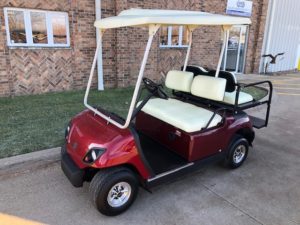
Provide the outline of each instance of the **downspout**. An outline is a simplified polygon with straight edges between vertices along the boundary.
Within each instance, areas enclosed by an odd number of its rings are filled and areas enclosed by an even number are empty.
[[[98,84],[98,90],[104,90],[103,73],[103,69],[102,52],[102,41],[100,44],[100,48],[98,52],[97,62],[97,66]],[[95,0],[95,10],[96,20],[97,20],[101,19],[101,0]],[[96,44],[98,39],[99,41],[99,29],[96,29]]]

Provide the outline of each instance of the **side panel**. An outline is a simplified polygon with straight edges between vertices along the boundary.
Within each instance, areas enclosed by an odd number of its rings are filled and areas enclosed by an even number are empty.
[[[237,119],[231,116],[228,116],[225,121],[224,124],[219,127],[210,129],[208,130],[191,133],[187,133],[175,127],[142,112],[138,114],[136,121],[136,129],[142,132],[170,149],[186,159],[191,162],[199,160],[217,153],[226,151],[231,140],[236,131],[244,127],[247,127],[251,129],[251,125],[248,116],[244,116],[237,118]]]
[[[189,160],[191,161],[195,161],[224,151],[226,150],[227,144],[231,136],[230,133],[226,132],[228,127],[226,123],[221,127],[215,128],[213,128],[208,130],[204,132],[201,132],[193,134],[193,136],[191,146],[191,152]]]
[[[141,159],[140,156],[138,149],[136,146],[135,142],[131,137],[130,139],[132,140],[128,140],[123,143],[122,146],[118,146],[109,148],[109,151],[107,151],[99,158],[101,159],[97,161],[92,165],[91,166],[95,168],[102,168],[100,169],[107,168],[125,165],[129,165],[135,168],[144,180],[150,177],[150,174]]]
[[[162,144],[169,149],[174,151],[178,154],[184,158],[188,159],[190,154],[189,149],[190,149],[191,137],[182,131],[149,115],[142,112],[140,112],[136,118],[136,129],[141,132]]]

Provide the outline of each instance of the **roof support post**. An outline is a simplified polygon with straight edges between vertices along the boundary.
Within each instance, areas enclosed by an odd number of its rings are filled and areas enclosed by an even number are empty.
[[[84,100],[84,105],[89,109],[107,121],[107,122],[112,124],[116,126],[121,129],[125,129],[129,126],[133,112],[135,108],[138,95],[140,88],[141,83],[149,54],[153,39],[158,30],[160,26],[161,25],[149,25],[149,36],[146,48],[139,73],[135,87],[135,88],[129,109],[125,124],[121,124],[112,119],[88,104],[87,102],[90,89],[95,68],[97,61],[98,53],[101,45],[103,33],[104,33],[104,30],[100,30],[99,41],[98,39],[97,47],[94,58],[91,70],[85,95]]]
[[[142,81],[143,75],[144,77],[144,72],[148,58],[153,40],[154,37],[160,27],[160,25],[159,25],[153,24],[155,25],[149,25],[149,36],[148,40],[144,54],[139,73],[135,87],[135,88],[131,102],[128,113],[126,121],[123,127],[126,128],[128,127],[131,120],[132,115],[136,105],[137,98],[139,94],[140,86]]]
[[[98,33],[99,33],[98,37],[97,46],[94,57],[91,70],[90,69],[90,73],[88,81],[87,87],[84,98],[84,104],[87,108],[91,108],[90,107],[87,102],[88,97],[90,90],[91,85],[94,72],[97,62],[99,56],[99,52],[101,48],[102,41],[102,37],[104,33],[105,30],[103,30],[99,29]]]
[[[224,54],[227,41],[227,39],[229,35],[229,31],[231,27],[232,26],[223,26],[223,43],[219,59],[216,72],[215,77],[218,77],[219,75],[220,70]]]
[[[188,63],[190,55],[191,48],[192,44],[192,40],[193,32],[196,27],[192,26],[188,26],[187,28],[189,33],[189,44],[185,60],[184,65],[183,71],[187,71],[186,70]]]

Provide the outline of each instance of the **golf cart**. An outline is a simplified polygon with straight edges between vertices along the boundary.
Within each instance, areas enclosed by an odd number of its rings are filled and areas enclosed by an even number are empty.
[[[95,27],[101,31],[84,99],[84,103],[87,109],[76,116],[71,120],[66,130],[65,138],[66,142],[62,149],[61,167],[67,177],[75,187],[81,187],[85,181],[90,181],[90,192],[91,198],[96,207],[101,213],[111,216],[120,214],[130,207],[137,195],[139,186],[150,191],[153,186],[166,182],[195,170],[206,164],[221,161],[230,168],[236,168],[242,165],[247,158],[248,150],[254,139],[253,127],[260,128],[267,127],[272,95],[272,84],[268,81],[244,85],[237,82],[234,74],[219,70],[226,43],[223,43],[216,71],[204,69],[196,65],[188,65],[192,42],[193,31],[204,25],[216,25],[223,29],[225,41],[231,25],[250,24],[250,20],[246,18],[235,17],[190,11],[154,10],[130,9],[122,12],[117,16],[102,19],[95,22]],[[145,27],[149,29],[149,37],[126,120],[104,109],[91,106],[88,102],[88,97],[96,64],[99,48],[105,30],[122,27]],[[165,79],[165,86],[172,90],[172,94],[167,94],[162,86],[143,76],[152,41],[160,27],[169,25],[186,26],[189,32],[189,44],[183,69],[169,71]],[[268,100],[257,100],[242,90],[244,87],[266,85],[269,89]],[[267,105],[267,113],[264,119],[249,116],[243,111],[259,105]],[[142,97],[140,89],[142,82],[148,93],[146,97]]]

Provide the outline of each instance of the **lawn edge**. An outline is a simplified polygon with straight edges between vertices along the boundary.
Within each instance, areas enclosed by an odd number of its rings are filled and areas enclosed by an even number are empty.
[[[52,148],[33,152],[19,155],[0,159],[0,176],[8,175],[11,174],[20,173],[49,166],[49,165],[54,163],[60,161],[60,154],[61,148],[59,147],[55,147],[57,148]]]

